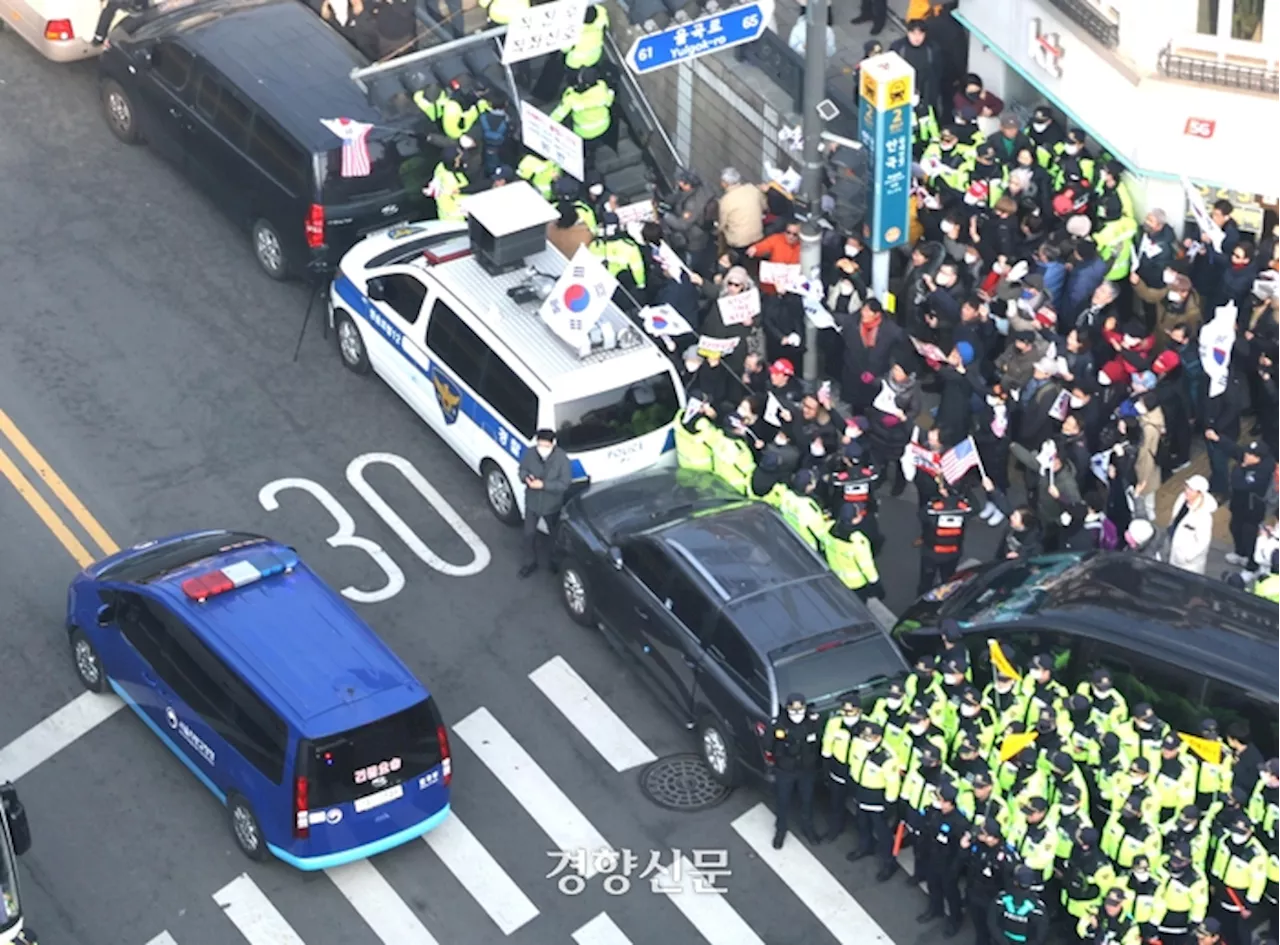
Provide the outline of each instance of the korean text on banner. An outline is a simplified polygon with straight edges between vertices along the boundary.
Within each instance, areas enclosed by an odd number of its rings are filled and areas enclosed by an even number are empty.
[[[797,264],[776,263],[765,260],[760,263],[759,274],[759,281],[763,284],[771,284],[780,292],[786,292],[799,283],[803,281],[801,266]]]
[[[503,42],[502,63],[511,64],[551,53],[560,53],[576,43],[583,28],[587,0],[555,0],[555,2],[541,4],[524,10],[511,21]]]
[[[759,289],[753,288],[736,295],[722,295],[717,301],[722,323],[726,326],[733,326],[749,322],[752,318],[760,313],[761,305]]]
[[[551,293],[543,303],[539,314],[546,323],[562,340],[581,353],[589,347],[588,335],[606,309],[618,284],[594,254],[590,253],[586,246],[581,246],[556,283]]]
[[[615,212],[621,227],[626,228],[634,224],[642,224],[646,222],[656,221],[657,217],[652,199],[644,199],[617,208]]]
[[[739,338],[716,338],[708,336],[700,336],[697,347],[697,353],[703,357],[717,356],[722,357],[726,356],[735,350],[740,340]]]
[[[521,101],[522,136],[524,145],[554,162],[568,174],[580,181],[585,180],[583,139],[571,130],[560,124],[551,120],[549,116],[526,101]]]

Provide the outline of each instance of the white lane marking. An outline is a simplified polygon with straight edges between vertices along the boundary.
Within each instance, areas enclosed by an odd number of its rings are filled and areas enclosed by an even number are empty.
[[[306,945],[303,941],[248,875],[242,874],[211,896],[250,945]]]
[[[586,851],[587,863],[584,878],[590,878],[598,872],[593,863],[594,853],[611,849],[610,845],[571,801],[486,708],[481,707],[455,725],[454,730],[508,790],[560,850],[566,852]],[[548,871],[556,864],[550,857]]]
[[[797,838],[791,836],[779,851],[772,848],[775,816],[764,803],[759,803],[734,821],[732,827],[805,905],[841,945],[867,945],[876,941],[892,945],[891,940],[842,885]]]
[[[167,931],[163,931],[148,942],[146,945],[177,945],[176,940]]]
[[[346,470],[348,481],[356,491],[424,564],[448,576],[461,577],[477,574],[487,567],[491,559],[489,548],[448,502],[408,460],[398,455],[380,452],[360,455],[351,461]],[[372,464],[392,465],[406,479],[469,548],[473,555],[473,561],[464,565],[450,564],[435,554],[373,488],[364,478],[365,469]]]
[[[706,891],[714,886],[714,878],[704,876],[686,857],[682,857],[679,878],[672,880],[669,868],[663,868],[661,884],[668,888],[661,890],[710,945],[766,945],[763,941],[730,905],[724,894]],[[679,892],[670,889],[678,886]]]
[[[601,913],[572,934],[572,938],[577,945],[632,945],[631,941],[616,925],[606,913]]]
[[[9,781],[15,782],[93,729],[124,707],[123,701],[111,694],[102,695],[84,692],[21,735],[0,750],[0,782]]]
[[[535,906],[454,812],[441,825],[423,836],[424,840],[505,935],[510,935],[539,914]]]
[[[369,861],[363,860],[328,869],[326,873],[338,889],[384,945],[438,945],[437,941],[388,882]]]
[[[276,511],[279,507],[278,494],[287,489],[295,489],[308,493],[332,516],[338,528],[326,541],[333,548],[353,547],[364,551],[386,576],[386,584],[377,590],[367,591],[351,586],[341,589],[342,596],[360,603],[376,603],[392,598],[406,586],[403,572],[382,547],[373,541],[356,535],[354,520],[350,514],[325,487],[309,479],[295,477],[275,480],[263,486],[258,494],[259,502],[266,511]]]
[[[562,657],[556,656],[528,675],[530,679],[578,731],[616,771],[621,772],[654,761],[657,757]]]

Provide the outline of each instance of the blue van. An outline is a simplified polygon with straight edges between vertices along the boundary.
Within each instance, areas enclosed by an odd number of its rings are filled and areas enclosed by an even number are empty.
[[[264,860],[269,853],[300,870],[320,870],[373,855],[419,837],[448,817],[451,761],[446,730],[430,693],[343,600],[300,561],[295,551],[261,536],[217,530],[196,532],[141,544],[93,564],[75,577],[69,589],[67,628],[77,676],[90,692],[113,690],[226,806],[234,842],[251,859]]]

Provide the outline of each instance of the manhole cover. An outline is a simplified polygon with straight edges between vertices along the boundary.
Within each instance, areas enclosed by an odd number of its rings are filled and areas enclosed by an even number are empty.
[[[690,753],[673,755],[661,758],[645,767],[640,774],[640,786],[645,795],[656,804],[666,809],[678,811],[692,811],[712,807],[725,800],[732,791],[716,781],[699,755]]]

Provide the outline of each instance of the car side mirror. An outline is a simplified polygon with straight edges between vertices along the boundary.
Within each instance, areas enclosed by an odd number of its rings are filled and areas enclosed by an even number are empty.
[[[615,569],[620,571],[623,567],[623,558],[621,549],[616,546],[609,547],[609,557],[612,564]]]
[[[380,278],[376,277],[369,280],[367,284],[366,295],[371,299],[377,301],[387,301],[386,283]]]
[[[115,610],[113,606],[109,604],[104,604],[98,608],[97,615],[97,622],[99,627],[107,627],[115,623],[116,617]]]

